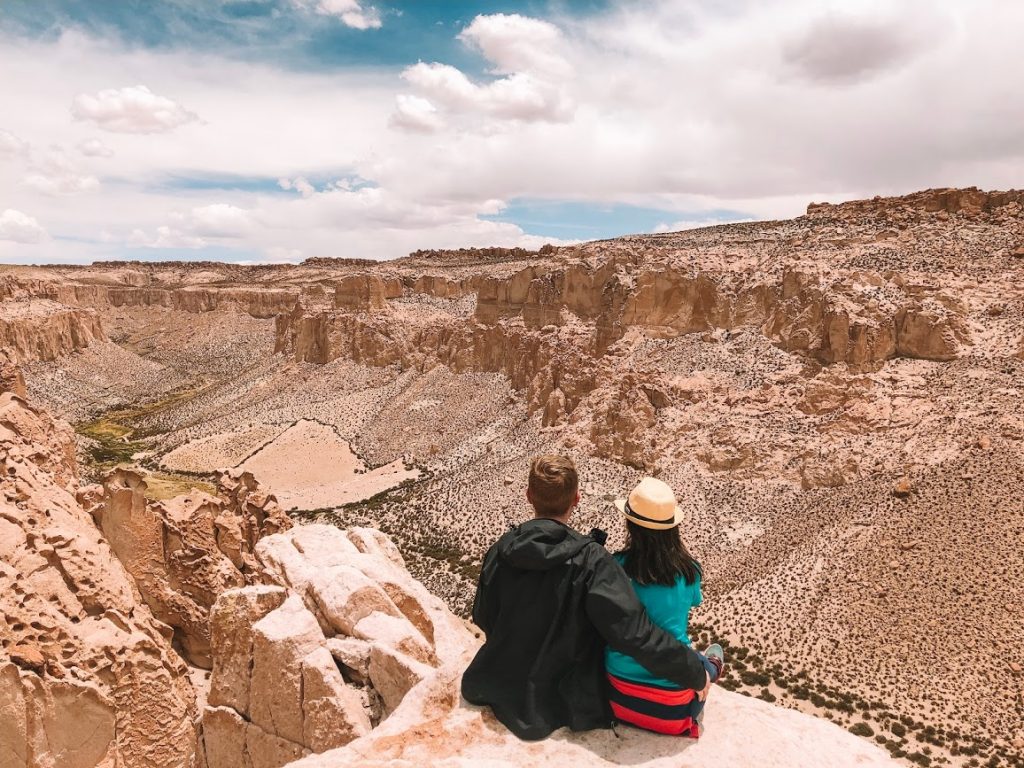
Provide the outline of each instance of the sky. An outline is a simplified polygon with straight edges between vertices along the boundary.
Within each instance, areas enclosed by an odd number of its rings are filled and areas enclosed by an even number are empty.
[[[315,0],[1,0],[0,5],[0,263],[76,263],[115,259],[211,259],[244,262],[295,262],[311,257],[397,258],[419,248],[543,245],[800,215],[810,201],[836,201],[943,186],[1024,187],[1023,2],[1008,0],[534,0],[518,2]]]

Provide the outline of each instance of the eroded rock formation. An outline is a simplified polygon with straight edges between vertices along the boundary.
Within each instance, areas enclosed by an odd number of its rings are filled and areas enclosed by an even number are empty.
[[[70,307],[45,299],[24,299],[0,301],[0,345],[14,362],[51,361],[72,352],[87,347],[95,341],[107,339],[98,314],[92,310]]]
[[[0,704],[0,755],[5,768],[124,766],[128,768],[178,768],[191,765],[196,743],[193,723],[195,699],[184,662],[171,650],[169,628],[155,619],[139,595],[132,580],[75,497],[77,489],[74,436],[68,427],[33,408],[12,391],[0,394]]]
[[[202,718],[204,755],[209,768],[250,765],[254,768],[276,768],[300,756],[341,746],[369,733],[372,727],[398,708],[408,691],[460,652],[471,633],[439,601],[408,576],[398,550],[389,539],[373,529],[340,529],[312,524],[261,540],[256,549],[268,585],[226,591],[218,600],[211,615],[214,665],[208,704]]]
[[[142,597],[157,618],[174,629],[174,638],[191,664],[207,668],[211,667],[209,611],[220,592],[252,582],[257,568],[253,552],[260,537],[291,528],[291,521],[278,506],[274,497],[260,489],[250,473],[224,472],[219,479],[220,492],[216,498],[198,490],[161,503],[146,499],[146,484],[143,476],[129,469],[117,469],[104,480],[102,501],[92,506],[92,513],[107,542],[134,580]]]

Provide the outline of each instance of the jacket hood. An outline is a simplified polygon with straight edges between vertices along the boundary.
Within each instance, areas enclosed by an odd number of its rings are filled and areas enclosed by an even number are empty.
[[[594,540],[554,520],[539,518],[520,525],[503,535],[498,544],[498,554],[503,561],[514,567],[526,570],[546,570],[562,565]]]

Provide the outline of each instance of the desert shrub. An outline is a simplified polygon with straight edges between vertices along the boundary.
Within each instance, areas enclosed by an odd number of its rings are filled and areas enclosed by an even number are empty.
[[[875,735],[873,730],[867,723],[859,722],[849,727],[849,731],[855,735],[863,737],[869,737]]]
[[[767,674],[759,672],[754,672],[747,670],[740,671],[740,679],[745,685],[754,686],[767,686],[771,681],[771,677]]]
[[[905,757],[907,753],[903,750],[902,745],[895,741],[888,741],[886,746],[892,757],[899,759]]]

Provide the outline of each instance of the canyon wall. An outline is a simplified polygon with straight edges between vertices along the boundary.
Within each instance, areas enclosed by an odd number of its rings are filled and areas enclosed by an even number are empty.
[[[0,348],[4,348],[15,362],[51,361],[70,353],[87,347],[93,342],[106,340],[106,335],[99,316],[95,311],[76,307],[70,307],[45,299],[22,299],[0,301]]]
[[[865,272],[836,275],[800,270],[782,270],[775,278],[684,270],[671,266],[637,266],[637,258],[615,257],[595,266],[579,263],[563,267],[529,266],[507,277],[483,277],[476,282],[476,305],[471,317],[435,312],[425,317],[390,312],[379,277],[355,276],[347,282],[345,297],[328,309],[298,306],[277,318],[275,351],[301,361],[323,364],[342,357],[370,366],[400,365],[423,371],[442,363],[457,372],[501,372],[526,396],[530,413],[542,411],[545,425],[555,425],[570,419],[577,405],[604,382],[623,379],[616,357],[633,343],[637,334],[653,339],[755,328],[778,347],[824,365],[842,363],[849,372],[877,370],[887,360],[900,357],[952,361],[972,343],[964,303],[941,289],[926,289]],[[644,464],[629,445],[632,426],[608,442],[599,428],[595,444],[608,450],[607,457]],[[621,398],[638,406],[630,411],[643,421],[654,421],[639,385],[641,378],[657,389],[660,373],[649,369]],[[430,279],[413,288],[445,301],[461,295],[462,286]],[[664,390],[662,407],[674,398],[670,390]]]
[[[121,276],[129,284],[84,283],[73,280],[48,279],[34,275],[7,274],[0,277],[0,306],[5,307],[35,299],[35,305],[81,309],[87,317],[95,314],[85,311],[121,307],[154,307],[193,313],[227,310],[245,312],[257,318],[270,318],[282,312],[290,311],[297,302],[299,289],[229,286],[201,286],[167,287],[151,285],[144,275],[134,272]]]

